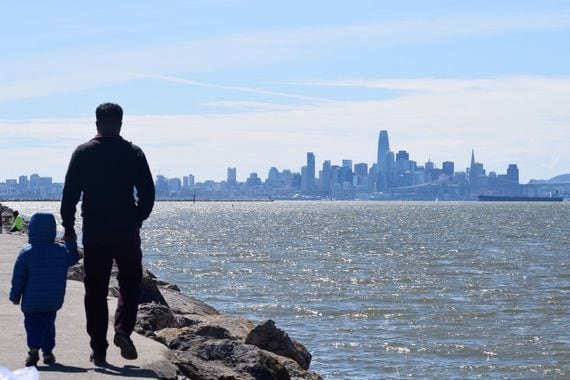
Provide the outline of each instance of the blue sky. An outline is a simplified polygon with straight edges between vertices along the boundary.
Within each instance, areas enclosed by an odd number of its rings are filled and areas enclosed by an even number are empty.
[[[570,106],[570,1],[363,1],[261,1],[199,0],[195,1],[101,1],[94,3],[30,1],[5,5],[0,20],[0,162],[0,180],[36,172],[62,180],[70,154],[77,145],[95,135],[94,108],[106,100],[120,103],[125,110],[124,135],[146,151],[153,172],[173,176],[194,174],[198,180],[225,178],[227,166],[237,167],[239,180],[256,171],[264,178],[270,166],[300,170],[307,151],[314,151],[319,166],[325,158],[338,164],[342,159],[373,163],[378,133],[382,128],[389,131],[392,150],[406,149],[417,162],[453,160],[460,171],[468,164],[472,147],[487,169],[502,173],[510,163],[518,163],[522,179],[547,178],[570,171]]]

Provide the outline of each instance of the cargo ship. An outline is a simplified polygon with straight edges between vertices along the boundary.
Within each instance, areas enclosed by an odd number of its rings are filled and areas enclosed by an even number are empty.
[[[546,197],[539,197],[517,196],[500,196],[482,195],[478,196],[479,201],[484,201],[507,202],[563,202],[563,197],[556,196]]]

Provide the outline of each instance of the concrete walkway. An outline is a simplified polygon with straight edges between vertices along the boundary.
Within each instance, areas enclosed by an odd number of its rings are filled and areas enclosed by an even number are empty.
[[[64,306],[58,313],[56,323],[56,345],[54,352],[58,363],[49,367],[43,364],[41,357],[37,367],[40,372],[40,379],[100,379],[141,378],[159,378],[158,373],[164,374],[166,368],[170,375],[175,375],[174,367],[165,359],[168,351],[164,346],[152,340],[133,333],[132,338],[139,354],[139,359],[132,361],[127,361],[120,356],[119,349],[112,344],[112,325],[116,299],[109,297],[110,323],[108,337],[110,344],[107,354],[108,366],[103,368],[95,367],[89,360],[90,351],[83,304],[84,287],[82,282],[68,281]],[[21,248],[27,244],[27,236],[11,235],[4,232],[0,237],[0,366],[13,370],[24,367],[24,362],[28,351],[22,313],[19,306],[13,305],[8,299],[14,262]]]

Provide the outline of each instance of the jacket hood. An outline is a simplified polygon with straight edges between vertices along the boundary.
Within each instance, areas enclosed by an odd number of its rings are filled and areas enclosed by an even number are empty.
[[[56,222],[53,214],[49,213],[36,213],[31,217],[28,229],[29,243],[40,243],[44,242],[53,243],[55,239],[56,235]]]

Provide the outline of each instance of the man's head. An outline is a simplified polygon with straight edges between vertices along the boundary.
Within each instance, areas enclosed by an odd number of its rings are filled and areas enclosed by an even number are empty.
[[[98,133],[104,135],[119,135],[122,124],[122,120],[123,112],[122,108],[118,104],[112,103],[103,103],[97,107],[96,112],[96,124]]]

